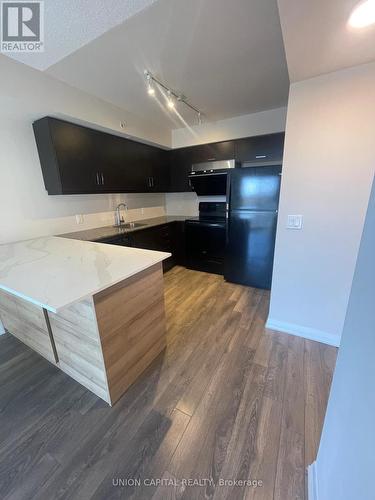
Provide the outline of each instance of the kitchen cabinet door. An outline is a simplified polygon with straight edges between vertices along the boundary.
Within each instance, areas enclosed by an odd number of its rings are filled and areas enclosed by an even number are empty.
[[[278,133],[274,134],[271,134],[240,139],[235,141],[235,159],[241,163],[248,162],[282,162],[284,145],[284,133]]]
[[[143,248],[151,250],[162,251],[171,251],[171,245],[169,229],[168,224],[164,224],[164,225],[143,229],[131,233],[131,237],[132,245],[137,248]]]
[[[165,224],[163,225],[136,231],[130,235],[131,247],[140,248],[151,250],[162,251],[172,253],[172,245],[169,224]],[[163,270],[166,271],[170,269],[175,264],[173,256],[163,261]]]
[[[186,266],[186,240],[185,221],[175,221],[169,224],[170,230],[170,235],[171,247],[174,261],[176,265]]]
[[[222,142],[212,143],[208,144],[193,146],[191,151],[192,159],[192,163],[198,163],[202,162],[213,161],[226,160],[233,159],[235,154],[235,145],[234,141],[224,141]]]
[[[46,117],[33,124],[34,132],[46,188],[49,194],[72,194],[101,192],[101,179],[98,175],[98,143],[96,134],[90,129],[56,119]]]
[[[147,180],[147,189],[152,192],[161,192],[163,193],[168,192],[170,184],[170,160],[169,151],[162,150],[158,148],[154,147],[152,154],[152,159],[150,163],[151,167],[151,176]]]
[[[146,192],[148,188],[147,180],[151,174],[152,168],[150,151],[147,145],[108,134],[103,134],[101,141],[101,150],[100,154],[101,160],[101,168],[104,178],[104,188],[106,192]]]
[[[192,148],[181,148],[170,151],[170,183],[169,192],[183,192],[192,191],[188,176],[191,171],[192,163]]]

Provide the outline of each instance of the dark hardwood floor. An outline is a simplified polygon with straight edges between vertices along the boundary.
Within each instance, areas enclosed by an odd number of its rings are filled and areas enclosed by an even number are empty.
[[[8,334],[0,338],[0,498],[17,500],[88,499],[108,500],[115,498],[154,499],[222,499],[293,500],[305,498],[305,466],[315,460],[337,349],[299,338],[265,330],[264,326],[270,297],[267,292],[227,283],[221,277],[176,267],[165,275],[165,292],[168,332],[168,348],[112,408]],[[261,486],[239,485],[241,481],[262,481]]]

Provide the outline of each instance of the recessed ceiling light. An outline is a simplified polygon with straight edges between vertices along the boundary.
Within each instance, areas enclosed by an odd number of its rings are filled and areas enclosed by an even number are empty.
[[[367,0],[362,2],[354,8],[348,22],[349,26],[356,28],[363,28],[371,25],[375,23],[375,0]]]

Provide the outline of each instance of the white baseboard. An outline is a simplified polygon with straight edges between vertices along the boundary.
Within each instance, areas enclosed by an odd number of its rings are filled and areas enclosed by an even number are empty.
[[[340,338],[336,335],[319,330],[311,328],[289,323],[287,323],[275,320],[269,317],[266,323],[266,328],[293,335],[337,347],[339,347],[340,343]]]
[[[308,500],[319,500],[318,496],[317,479],[317,466],[316,461],[309,466],[308,467]]]

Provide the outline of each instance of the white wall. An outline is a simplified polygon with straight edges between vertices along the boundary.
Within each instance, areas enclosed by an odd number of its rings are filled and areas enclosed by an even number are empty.
[[[290,90],[287,120],[282,183],[271,302],[268,327],[339,345],[367,206],[375,167],[375,145],[374,134],[375,112],[375,64],[368,64],[293,84]],[[302,231],[286,230],[287,214],[304,214],[304,225]]]
[[[240,138],[271,133],[281,132],[285,130],[287,108],[285,107],[239,116],[214,122],[204,123],[188,128],[176,129],[172,131],[172,148],[178,148],[203,143],[207,143]]]
[[[375,185],[374,183],[359,254],[340,348],[320,444],[317,460],[309,471],[310,492],[314,486],[316,500],[351,500],[355,499],[370,500],[374,499],[374,487],[373,483],[375,438],[374,425],[375,403],[375,394],[373,383],[375,376],[375,310],[374,305],[375,287]]]
[[[202,143],[206,143],[272,133],[285,131],[285,127],[287,108],[284,107],[252,114],[245,115],[210,123],[204,123],[201,125],[183,129],[177,129],[172,131],[172,144],[173,148],[183,147]],[[185,215],[197,215],[199,201],[225,201],[225,197],[212,197],[198,198],[195,193],[168,193],[166,196],[166,209],[168,214],[175,215],[181,214]]]
[[[54,234],[109,224],[113,221],[113,208],[121,201],[126,201],[131,209],[129,217],[138,218],[159,215],[165,211],[165,198],[163,194],[121,195],[48,196],[45,190],[39,161],[31,124],[34,120],[46,115],[57,116],[91,124],[95,127],[121,134],[120,121],[125,120],[128,125],[125,133],[148,141],[168,146],[171,140],[170,132],[137,117],[111,105],[4,56],[0,57],[0,243],[35,237],[48,234]],[[84,225],[76,225],[74,214],[87,214]],[[146,207],[144,214],[140,209]]]

